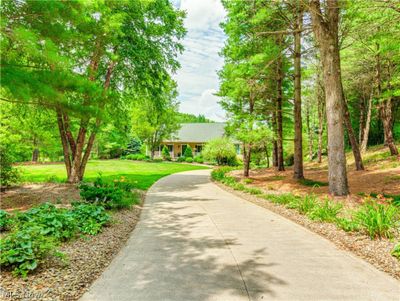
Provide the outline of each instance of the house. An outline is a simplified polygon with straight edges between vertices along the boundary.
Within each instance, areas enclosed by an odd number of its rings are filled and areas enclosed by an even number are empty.
[[[225,134],[225,123],[184,123],[179,130],[168,139],[162,141],[160,148],[158,152],[156,152],[156,156],[160,156],[163,146],[166,145],[169,150],[171,157],[175,158],[179,157],[183,155],[187,146],[191,146],[194,156],[200,154],[205,144],[209,141],[216,138],[223,137]],[[235,147],[240,150],[239,144]]]

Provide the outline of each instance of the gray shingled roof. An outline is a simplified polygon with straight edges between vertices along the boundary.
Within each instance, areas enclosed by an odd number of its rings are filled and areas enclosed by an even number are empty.
[[[224,136],[225,132],[224,127],[227,125],[224,123],[185,123],[181,124],[181,128],[169,139],[163,142],[197,142],[202,143],[207,142],[212,139],[217,138]]]

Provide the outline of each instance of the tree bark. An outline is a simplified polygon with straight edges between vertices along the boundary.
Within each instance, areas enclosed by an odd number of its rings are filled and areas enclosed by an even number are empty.
[[[301,34],[303,19],[303,13],[300,5],[299,4],[296,13],[296,18],[294,40],[294,171],[293,175],[294,179],[304,179],[303,162],[302,130],[301,99]]]
[[[381,74],[382,70],[380,54],[380,46],[377,42],[376,67],[376,74],[377,88],[378,98],[380,102],[379,107],[379,114],[381,118],[383,126],[384,134],[384,142],[385,146],[389,147],[390,152],[392,156],[399,154],[396,146],[394,142],[392,127],[393,127],[392,101],[390,97],[387,99],[381,99],[382,85],[381,81],[383,76]],[[389,79],[390,77],[390,63],[389,61],[388,70]],[[390,90],[391,84],[390,86],[390,79],[388,82],[388,87]]]
[[[365,153],[367,149],[368,139],[370,128],[371,116],[372,110],[372,106],[373,92],[371,92],[371,94],[368,100],[367,117],[366,115],[365,125],[362,131],[362,139],[360,149],[361,153]]]
[[[326,116],[324,108],[325,106],[325,94],[321,78],[321,70],[318,71],[317,88],[318,88],[317,92],[317,96],[318,122],[318,149],[317,153],[318,159],[318,163],[322,163],[322,158],[323,136],[325,119],[324,117]]]
[[[310,113],[311,115],[310,108],[310,103],[308,100],[306,107],[306,124],[307,128],[308,144],[308,153],[309,161],[312,161],[313,159],[313,132],[311,128],[310,119]]]
[[[39,149],[35,147],[33,150],[32,155],[32,162],[33,162],[37,163],[39,158]]]
[[[277,171],[284,171],[283,144],[283,125],[282,110],[283,94],[282,90],[283,74],[282,58],[280,56],[277,61],[277,93],[276,104],[277,136]]]
[[[344,92],[342,86],[342,98],[343,102],[344,120],[345,126],[346,126],[349,139],[352,148],[353,156],[354,156],[356,169],[357,171],[364,170],[364,168],[360,151],[359,146],[352,127],[349,109],[345,98]]]
[[[246,149],[246,144],[243,144],[243,159],[244,167],[243,171],[244,177],[249,177],[250,165],[251,152],[251,148],[249,144],[247,148]]]
[[[343,196],[349,194],[346,167],[346,160],[344,146],[343,111],[343,95],[341,79],[340,59],[338,37],[339,11],[339,0],[327,0],[325,9],[321,11],[320,0],[312,0],[310,3],[310,11],[312,19],[313,29],[320,51],[323,70],[323,75],[325,87],[328,140],[328,167],[329,189],[330,193],[337,196]]]
[[[398,149],[397,148],[394,142],[392,127],[393,123],[392,122],[392,105],[391,98],[390,98],[381,102],[379,112],[380,110],[380,115],[382,120],[384,131],[384,135],[386,143],[389,148],[390,152],[392,156],[396,156],[399,155]]]
[[[272,114],[272,125],[274,138],[273,139],[272,159],[272,163],[273,167],[277,168],[278,164],[278,146],[276,136],[277,138],[277,123],[276,114],[276,110],[274,110]]]
[[[363,134],[364,132],[366,119],[365,112],[365,100],[364,96],[362,97],[360,97],[359,102],[359,135],[358,139],[360,147],[360,151],[361,151],[361,147],[362,141],[364,134]]]

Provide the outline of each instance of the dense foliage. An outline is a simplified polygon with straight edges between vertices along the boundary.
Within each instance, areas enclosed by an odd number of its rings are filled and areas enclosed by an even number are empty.
[[[98,157],[105,151],[108,157],[118,156],[121,152],[119,145],[129,139],[131,110],[141,106],[163,108],[166,100],[174,96],[174,83],[170,76],[179,66],[176,58],[183,48],[179,42],[185,33],[183,26],[184,13],[175,9],[169,1],[160,0],[150,1],[141,0],[119,1],[54,1],[48,2],[30,0],[26,1],[1,1],[1,8],[1,66],[2,87],[0,100],[7,105],[2,115],[6,115],[6,126],[1,132],[2,137],[12,135],[11,139],[1,139],[2,147],[18,154],[20,160],[27,160],[29,151],[34,161],[42,154],[54,160],[64,159],[69,182],[79,182],[83,177],[87,161],[96,148]],[[18,140],[25,141],[23,147],[15,146]],[[23,119],[21,128],[18,122]],[[96,137],[101,138],[96,144]],[[26,117],[22,118],[21,111]]]
[[[222,1],[228,15],[222,26],[228,38],[222,51],[225,63],[219,74],[221,82],[219,94],[222,98],[221,104],[228,113],[230,133],[241,143],[244,162],[244,175],[248,176],[251,163],[270,165],[270,161],[278,171],[284,170],[285,166],[293,165],[293,177],[299,180],[304,180],[303,159],[321,162],[323,154],[329,156],[329,190],[336,195],[348,194],[346,171],[345,147],[353,150],[357,171],[364,169],[362,155],[369,145],[385,143],[391,156],[398,156],[398,150],[395,141],[399,139],[400,95],[399,41],[400,35],[400,17],[398,5],[388,1],[373,0],[369,1],[322,1],[318,0],[302,1],[283,0],[266,2],[262,0],[246,1]]]
[[[206,161],[211,162],[217,163],[219,165],[237,165],[236,159],[236,155],[235,146],[229,138],[224,137],[222,138],[217,138],[210,141],[205,145],[202,155]]]

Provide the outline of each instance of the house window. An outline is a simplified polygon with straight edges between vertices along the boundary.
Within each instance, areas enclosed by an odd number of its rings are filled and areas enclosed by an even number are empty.
[[[204,146],[200,144],[196,144],[195,147],[195,153],[198,154],[202,152],[203,147]]]
[[[173,151],[173,145],[171,144],[167,144],[169,145],[165,145],[168,149],[168,150],[171,154]]]

